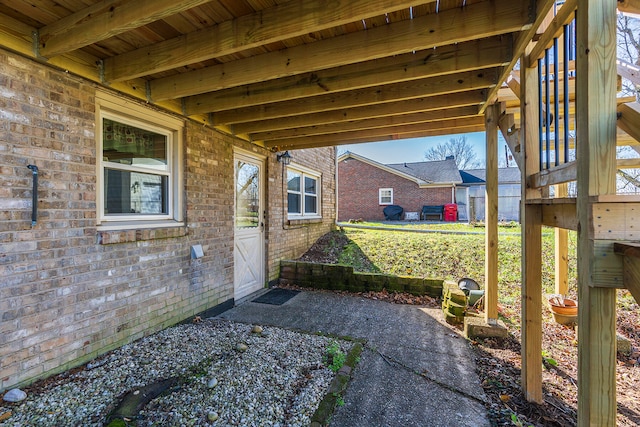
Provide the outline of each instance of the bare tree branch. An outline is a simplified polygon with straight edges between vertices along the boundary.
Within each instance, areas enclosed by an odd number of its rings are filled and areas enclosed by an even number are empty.
[[[477,160],[477,155],[472,145],[467,140],[467,136],[458,136],[450,139],[448,143],[441,143],[425,152],[425,159],[431,161],[444,160],[449,156],[453,156],[457,165],[458,169],[469,169],[482,167],[481,163]]]

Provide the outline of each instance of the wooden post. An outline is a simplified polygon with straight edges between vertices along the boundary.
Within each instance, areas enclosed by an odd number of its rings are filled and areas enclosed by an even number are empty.
[[[555,293],[559,294],[566,295],[568,291],[568,230],[560,228],[555,228]],[[556,197],[567,197],[567,184],[556,185]]]
[[[568,290],[568,230],[556,227],[554,230],[555,238],[555,294],[567,295]],[[570,142],[565,140],[565,134],[564,130],[569,129],[570,124],[568,120],[568,113],[563,119],[562,129],[556,129],[556,136],[555,140],[556,148],[556,153],[561,164],[566,162],[564,145]],[[558,37],[558,43],[560,47],[558,51],[558,57],[553,60],[560,64],[564,63],[565,57],[569,53],[564,50],[565,45],[564,40],[564,33]],[[555,186],[555,198],[562,198],[567,197],[568,193],[568,186],[566,182]],[[554,85],[560,85],[559,76],[554,76]],[[561,133],[563,136],[562,141],[563,145],[559,147],[560,137]],[[569,96],[569,93],[564,93],[565,98]],[[562,86],[559,91],[563,91]],[[560,114],[557,110],[555,114]]]
[[[498,142],[498,123],[500,112],[500,104],[495,104],[486,109],[485,114],[486,154],[485,199],[485,321],[491,325],[497,325],[498,312],[497,308],[498,300]]]
[[[578,0],[577,17],[577,64],[576,81],[577,161],[578,269],[578,344],[578,426],[616,426],[616,357],[615,312],[616,290],[612,288],[596,288],[593,283],[594,261],[597,256],[595,245],[592,210],[595,203],[591,196],[615,194],[616,190],[616,43],[616,3],[608,0]]]
[[[521,58],[521,64],[525,64],[521,69],[521,109],[523,141],[521,147],[524,162],[522,170],[522,258],[522,286],[521,299],[522,315],[521,340],[522,365],[521,380],[526,400],[543,403],[542,386],[542,286],[541,280],[542,264],[541,205],[527,203],[528,199],[541,198],[541,191],[534,189],[528,189],[526,185],[528,176],[539,171],[540,167],[539,132],[539,103],[538,87],[539,83],[537,70],[529,67],[526,55]]]

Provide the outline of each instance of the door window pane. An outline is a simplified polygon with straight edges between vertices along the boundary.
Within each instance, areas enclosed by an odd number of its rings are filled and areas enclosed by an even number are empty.
[[[241,228],[253,228],[258,227],[260,222],[259,213],[260,206],[259,203],[259,166],[241,161],[237,161],[236,166],[236,204],[235,215],[236,227]]]

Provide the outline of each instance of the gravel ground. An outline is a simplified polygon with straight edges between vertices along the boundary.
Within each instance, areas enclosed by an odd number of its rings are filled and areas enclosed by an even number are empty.
[[[345,354],[353,343],[315,335],[303,334],[273,327],[264,327],[262,332],[251,331],[253,326],[214,319],[207,319],[200,322],[172,327],[108,353],[82,367],[44,380],[24,389],[28,396],[24,401],[17,403],[0,402],[0,418],[5,417],[0,426],[102,426],[125,394],[135,392],[139,388],[170,378],[177,378],[180,385],[147,403],[135,421],[138,426],[162,425],[167,426],[307,426],[335,374],[326,365],[327,348],[336,343]]]

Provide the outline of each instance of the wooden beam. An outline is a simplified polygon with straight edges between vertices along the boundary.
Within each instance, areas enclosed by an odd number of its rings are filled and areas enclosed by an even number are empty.
[[[212,114],[212,123],[217,124],[231,124],[293,116],[304,114],[390,102],[445,94],[462,92],[489,87],[495,84],[496,71],[492,69],[487,69],[453,75],[447,75],[380,86],[364,88],[358,90],[325,95],[259,106],[224,111]]]
[[[522,293],[521,297],[522,317],[521,339],[522,345],[522,360],[521,383],[526,400],[539,403],[543,403],[542,386],[542,365],[541,361],[542,341],[542,285],[540,279],[542,272],[542,210],[540,206],[527,204],[527,199],[540,198],[541,194],[540,190],[522,185],[521,209],[522,217]],[[525,67],[521,71],[521,102],[522,138],[521,150],[524,161],[521,169],[522,183],[526,182],[528,176],[539,171],[538,125],[539,121],[538,106],[538,77],[536,71]],[[525,52],[521,58],[522,64],[525,60]]]
[[[618,75],[629,80],[636,86],[640,86],[640,67],[637,65],[629,63],[618,58],[617,63],[617,67]]]
[[[524,29],[517,38],[514,45],[514,55],[508,65],[504,67],[498,81],[501,83],[505,81],[518,60],[521,60],[521,64],[525,64],[526,58],[521,58],[540,26],[545,20],[547,16],[552,10],[553,5],[556,3],[556,0],[541,0],[533,3],[535,10],[530,27]],[[491,103],[495,102],[500,85],[495,86],[487,95],[487,102],[480,108],[480,113],[483,113],[485,108]]]
[[[301,98],[425,78],[454,73],[458,73],[498,66],[508,61],[512,50],[512,43],[509,36],[484,39],[457,44],[385,58],[293,76],[251,84],[185,98],[184,103],[187,114],[193,114],[213,112],[284,101]]]
[[[168,70],[218,57],[235,54],[241,51],[343,25],[410,7],[414,4],[406,0],[342,0],[333,2],[329,8],[325,0],[298,0],[287,2],[203,29],[106,59],[105,64],[105,81],[120,81]]]
[[[4,14],[0,13],[0,35],[2,42],[2,46],[13,50],[24,55],[33,57],[33,45],[31,41],[32,34],[37,31],[36,28],[32,27]]]
[[[42,57],[51,57],[72,51],[147,24],[206,3],[212,0],[147,0],[137,1],[103,0],[40,29],[38,33],[39,53]]]
[[[287,147],[302,144],[312,144],[327,140],[327,138],[335,138],[345,144],[349,144],[351,140],[361,140],[362,138],[382,136],[390,134],[398,135],[411,134],[422,131],[429,131],[442,130],[444,134],[450,130],[459,127],[463,128],[468,127],[482,126],[485,123],[483,117],[479,116],[465,118],[444,120],[432,122],[394,126],[389,126],[381,128],[360,130],[327,135],[317,135],[313,136],[284,138],[271,141],[265,141],[265,146],[269,147],[276,146],[283,146]]]
[[[352,144],[378,142],[400,140],[437,136],[450,136],[448,135],[471,133],[484,131],[484,123],[480,125],[464,126],[442,129],[426,129],[409,133],[399,134],[389,133],[384,135],[372,136],[366,135],[360,138],[348,140],[348,144]],[[304,139],[297,139],[285,145],[278,141],[277,145],[264,144],[269,148],[278,150],[287,149],[318,148],[323,147],[340,145],[346,142],[338,135],[325,135],[325,139],[318,140],[311,142]]]
[[[635,202],[631,201],[613,202],[600,202],[591,204],[593,221],[591,225],[592,228],[591,232],[596,240],[627,240],[629,241],[640,240],[640,202]]]
[[[623,159],[617,159],[616,161],[617,165],[617,169],[619,169],[640,168],[640,158],[628,158]]]
[[[640,0],[617,0],[617,9],[622,12],[639,15],[640,13]]]
[[[620,289],[624,288],[623,271],[623,261],[621,257],[615,255],[613,245],[615,240],[594,240],[594,254],[591,261],[592,265],[592,276],[590,286],[594,289]]]
[[[555,258],[554,262],[555,278],[555,293],[563,295],[567,295],[569,286],[568,279],[568,264],[569,260],[568,251],[568,230],[573,228],[556,226],[554,230],[554,236],[555,240],[554,251]],[[561,184],[556,186],[556,195],[559,197],[566,197],[567,193],[567,184]],[[573,220],[577,228],[577,220],[575,210],[569,220],[573,219]],[[543,210],[543,224],[545,224],[544,219],[545,219]],[[562,215],[567,215],[563,211]]]
[[[552,227],[564,230],[577,230],[577,219],[575,198],[572,202],[566,203],[551,203],[541,204],[542,214],[541,224],[545,226]]]
[[[577,162],[569,162],[546,170],[542,170],[534,174],[531,174],[527,179],[527,186],[530,188],[540,188],[572,181],[576,181],[577,171]]]
[[[542,347],[542,285],[540,280],[542,272],[542,206],[525,204],[523,212],[523,250],[522,265],[523,271],[522,300],[521,304],[523,321],[521,330],[522,350],[522,384],[525,397],[528,401],[543,402],[542,389],[542,365],[541,361]]]
[[[616,289],[598,287],[598,276],[606,276],[600,268],[602,261],[615,258],[612,249],[610,255],[601,247],[614,245],[595,239],[593,231],[593,206],[589,197],[616,193],[616,33],[616,4],[609,0],[578,0],[578,7],[576,31],[577,41],[577,88],[576,107],[577,133],[581,139],[576,148],[577,169],[577,213],[579,222],[577,263],[578,269],[578,426],[616,426]],[[602,278],[608,282],[615,278],[610,276]]]
[[[341,36],[247,58],[169,77],[157,79],[150,82],[151,99],[156,100],[182,97],[299,74],[425,49],[518,31],[527,26],[529,2],[515,2],[508,0],[497,0],[489,2],[482,2],[423,16]]]
[[[321,125],[331,123],[346,123],[350,121],[384,117],[419,112],[423,112],[451,108],[455,108],[473,105],[478,105],[485,99],[481,90],[428,97],[351,108],[347,108],[323,112],[280,118],[242,123],[237,124],[233,126],[233,131],[238,134],[246,134]]]
[[[576,7],[577,7],[577,0],[567,0],[558,10],[556,15],[541,37],[540,37],[528,56],[529,67],[533,67],[537,62],[538,59],[544,56],[544,51],[553,44],[553,39],[559,37],[563,32],[564,26],[574,20]]]
[[[506,83],[508,87],[519,100],[520,92],[520,83],[519,78],[513,75],[510,75],[507,79]]]
[[[618,115],[617,126],[621,128],[625,132],[640,142],[640,103],[636,102],[631,102],[618,105],[617,109]]]
[[[309,136],[325,134],[331,134],[369,129],[377,129],[412,124],[425,123],[444,120],[477,116],[477,108],[474,106],[463,107],[423,112],[401,115],[388,116],[362,120],[351,121],[344,123],[334,123],[273,131],[250,133],[251,138],[255,140],[271,141],[286,138]]]
[[[505,113],[505,103],[501,103],[501,107],[502,111],[498,126],[514,158],[519,169],[523,169],[523,161],[521,153],[520,129],[516,128],[514,114]]]
[[[498,125],[501,109],[499,104],[495,104],[485,111],[486,158],[485,197],[485,321],[491,325],[496,325],[498,317],[498,204]]]
[[[0,14],[0,36],[2,46],[33,60],[42,60],[36,57],[33,47],[32,33],[37,30],[3,14]],[[95,63],[100,62],[98,57],[79,50],[49,59],[47,64],[52,67],[61,71],[82,77],[90,81],[100,84],[101,78]],[[144,80],[133,80],[121,83],[115,83],[109,88],[142,101],[147,102]],[[157,106],[177,114],[183,113],[181,104],[173,99],[156,103]],[[190,118],[201,123],[207,123],[206,117],[195,115]]]

